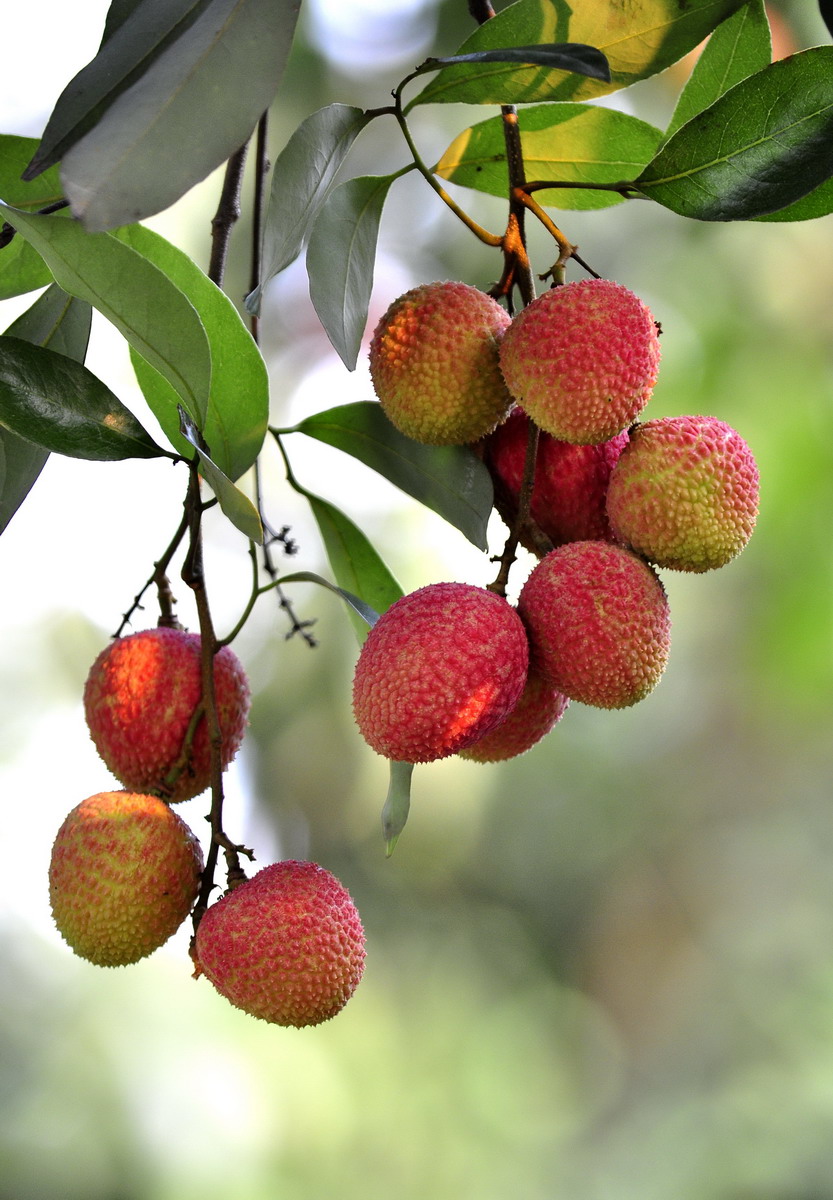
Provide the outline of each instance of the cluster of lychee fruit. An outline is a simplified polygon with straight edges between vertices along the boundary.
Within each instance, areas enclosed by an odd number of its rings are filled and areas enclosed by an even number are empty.
[[[78,955],[102,967],[134,964],[166,942],[193,911],[200,895],[204,865],[199,840],[171,805],[198,795],[210,785],[211,751],[204,709],[200,635],[160,626],[114,640],[94,661],[84,689],[85,716],[96,749],[123,789],[99,793],[82,801],[65,819],[54,841],[49,872],[50,901],[55,922],[63,938]],[[204,911],[197,925],[191,951],[196,975],[204,974],[230,1003],[252,1015],[280,1025],[313,1026],[337,1014],[361,980],[365,956],[362,923],[349,893],[331,873],[315,863],[289,860],[272,864],[236,884]],[[241,745],[248,719],[250,692],[243,666],[226,645],[214,655],[215,702],[221,738],[221,766],[224,771]]]
[[[400,432],[423,444],[473,444],[494,478],[496,509],[539,560],[522,586],[516,607],[494,591],[462,583],[433,583],[396,601],[379,619],[364,642],[355,670],[352,705],[360,731],[373,750],[393,760],[424,763],[454,754],[484,762],[507,759],[528,750],[558,722],[571,700],[611,710],[630,706],[650,694],[664,671],[670,648],[670,608],[657,568],[700,573],[729,563],[749,541],[758,511],[759,476],[752,453],[740,434],[716,417],[696,415],[638,421],[655,385],[660,357],[659,328],[647,306],[629,288],[598,278],[555,286],[511,318],[493,298],[466,283],[440,282],[416,287],[392,303],[375,330],[370,349],[370,377],[383,410]],[[533,433],[538,439],[528,512],[519,514],[519,505]]]

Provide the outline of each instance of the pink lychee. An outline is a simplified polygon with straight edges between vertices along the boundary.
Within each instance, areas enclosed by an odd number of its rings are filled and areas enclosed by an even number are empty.
[[[518,702],[512,710],[499,724],[483,737],[460,752],[460,757],[483,763],[490,763],[507,760],[523,754],[550,732],[563,715],[569,704],[568,698],[560,693],[545,676],[531,668],[528,673],[526,685]]]

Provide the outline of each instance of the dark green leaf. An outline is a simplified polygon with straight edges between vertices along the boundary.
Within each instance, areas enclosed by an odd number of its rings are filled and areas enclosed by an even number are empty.
[[[771,60],[771,36],[763,0],[749,0],[746,4],[717,28],[711,35],[692,72],[680,96],[666,134],[666,140],[684,124],[710,105],[729,89],[752,74],[763,69]]]
[[[487,550],[486,526],[492,509],[493,489],[488,470],[468,447],[439,447],[423,446],[397,431],[376,402],[357,402],[318,413],[302,421],[297,430],[348,453],[376,471],[409,495],[437,513],[461,532],[479,549]]]
[[[91,303],[118,328],[131,346],[154,366],[173,386],[187,411],[201,424],[205,418],[209,393],[211,363],[208,339],[197,312],[182,292],[151,262],[111,234],[87,234],[77,222],[56,217],[29,215],[0,204],[0,211],[40,253],[65,292]]]
[[[459,63],[500,63],[531,64],[568,71],[606,82],[610,82],[610,72],[606,56],[593,46],[576,44],[551,44],[547,45],[520,46],[490,50],[439,58],[430,58],[417,70],[418,75]]]
[[[237,479],[252,465],[261,449],[267,426],[269,399],[268,375],[262,356],[231,301],[186,254],[157,234],[143,227],[133,225],[114,232],[111,236],[126,244],[159,269],[196,309],[208,339],[211,357],[211,380],[206,414],[201,430],[213,460],[230,479]],[[168,381],[141,356],[134,353],[133,363],[140,385],[149,405],[174,445],[178,445],[179,419],[177,412],[178,394]]]
[[[270,200],[264,227],[262,277],[260,285],[246,300],[247,310],[258,312],[263,287],[297,257],[312,222],[351,146],[370,118],[360,109],[340,104],[332,104],[312,114],[296,130],[276,160],[273,171]]]
[[[381,818],[387,858],[392,854],[408,819],[410,808],[410,793],[414,764],[395,761],[390,761],[389,787]]]
[[[833,0],[819,0],[819,7],[822,18],[829,32],[833,37]]]
[[[373,278],[377,240],[382,211],[389,189],[396,175],[354,178],[334,189],[320,210],[311,230],[306,259],[313,305],[330,340],[349,370],[355,367],[366,323]]]
[[[184,409],[180,407],[179,413],[181,420],[180,433],[196,449],[200,462],[200,472],[214,493],[224,514],[239,531],[252,541],[261,544],[263,540],[263,531],[259,515],[255,507],[246,495],[240,491],[208,455],[199,431]]]
[[[323,587],[340,596],[362,619],[366,625],[371,626],[378,620],[379,614],[358,597],[342,588],[336,586],[322,577],[310,572],[296,572],[281,577],[277,582],[281,585],[292,582],[311,582]]]
[[[14,337],[4,336],[0,338],[0,422],[11,431],[44,449],[83,459],[115,461],[127,458],[151,458],[164,454],[133,416],[107,387],[82,365],[63,355]]]
[[[101,45],[102,47],[111,38],[128,17],[132,15],[135,10],[145,3],[145,0],[112,0],[106,16]]]
[[[581,43],[595,47],[607,57],[611,74],[610,83],[545,67],[525,67],[512,64],[462,63],[444,68],[407,107],[432,102],[507,103],[514,104],[585,99],[605,94],[660,72],[698,45],[723,20],[741,7],[745,0],[627,0],[582,0],[582,4],[568,4],[560,0],[519,0],[479,27],[458,50],[462,54],[552,43]]]
[[[634,183],[641,192],[676,213],[699,220],[722,221],[750,219],[776,211],[807,195],[833,174],[833,47],[816,47],[774,63],[734,87],[675,133]]]
[[[789,222],[809,220],[828,215],[833,211],[833,180],[829,179],[805,196],[789,205],[775,212],[764,215],[754,219],[766,222]]]
[[[528,180],[550,180],[609,183],[633,178],[655,154],[663,137],[658,129],[636,118],[609,108],[570,103],[525,107],[518,116],[524,160]],[[493,117],[464,131],[452,142],[434,169],[443,179],[498,196],[507,196],[508,181],[502,117]],[[535,192],[538,203],[564,209],[595,209],[621,202],[622,196],[611,192],[563,188]]]

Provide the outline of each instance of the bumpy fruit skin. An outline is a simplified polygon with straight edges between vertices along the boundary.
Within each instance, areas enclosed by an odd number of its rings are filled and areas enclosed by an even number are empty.
[[[714,417],[696,415],[652,420],[637,427],[611,478],[606,502],[614,536],[659,566],[697,573],[724,566],[746,546],[754,528],[759,504],[759,474],[752,452],[742,437],[732,427]]]
[[[229,892],[207,910],[198,926],[194,951],[197,974],[205,974],[219,992],[235,1006],[257,1018],[283,1026],[314,1026],[335,1016],[349,1000],[361,980],[365,961],[364,934],[359,914],[346,888],[330,873],[315,863],[290,860],[265,867],[249,880]]]
[[[368,744],[380,754],[395,761],[426,762],[452,755],[482,737],[509,713],[518,701],[526,681],[529,651],[525,629],[515,609],[495,593],[464,583],[433,583],[399,599],[385,612],[371,630],[361,650],[354,675],[353,706],[358,727]]]
[[[498,364],[498,344],[511,319],[495,300],[472,286],[456,282],[435,282],[414,288],[397,299],[383,316],[376,329],[370,346],[370,371],[374,389],[388,418],[403,433],[420,443],[433,445],[466,444],[485,436],[504,418],[512,403]]]
[[[135,962],[162,946],[187,917],[197,897],[203,860],[199,842],[184,821],[157,797],[121,791],[99,793],[81,802],[64,820],[53,845],[49,873],[49,890],[53,917],[60,933],[76,954],[100,966],[120,966]]]
[[[523,754],[550,732],[563,715],[569,705],[569,699],[563,695],[538,671],[530,668],[524,690],[514,709],[490,732],[460,753],[461,758],[483,763],[491,763],[508,760]]]
[[[529,515],[553,548],[568,542],[599,539],[613,540],[606,511],[606,494],[611,472],[628,441],[628,431],[623,431],[607,441],[593,445],[576,445],[556,439],[542,430],[539,437],[534,484]],[[511,526],[522,484],[530,420],[520,407],[516,407],[505,421],[486,440],[484,449],[486,462],[495,483],[496,503],[499,510],[504,507]],[[537,549],[533,543],[526,548]]]
[[[137,791],[160,792],[170,803],[185,800],[202,792],[210,784],[210,749],[205,717],[199,719],[187,762],[174,783],[168,779],[180,756],[189,726],[202,694],[199,635],[160,626],[116,640],[99,655],[92,666],[84,690],[85,715],[94,745],[107,766],[125,787]],[[215,691],[222,738],[222,764],[224,770],[241,745],[247,722],[250,694],[245,672],[235,654],[224,646],[215,657]]]
[[[626,287],[609,280],[591,279],[558,286],[541,295],[515,317],[500,343],[500,365],[510,391],[537,424],[557,439],[580,444],[593,444],[609,440],[633,422],[650,397],[657,375],[660,353],[656,323],[646,305]]]
[[[574,700],[606,709],[625,708],[644,698],[657,684],[666,665],[670,643],[670,615],[664,587],[650,566],[623,547],[600,541],[570,543],[551,552],[534,568],[521,591],[518,607],[530,635],[533,666],[546,675],[557,689]]]

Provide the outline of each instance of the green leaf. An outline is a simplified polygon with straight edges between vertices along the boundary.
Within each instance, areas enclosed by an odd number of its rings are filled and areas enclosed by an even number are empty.
[[[38,143],[36,139],[10,135],[0,135],[0,196],[8,203],[25,210],[42,208],[59,200],[62,196],[57,168],[46,172],[33,183],[21,182],[22,172]],[[5,299],[48,285],[52,280],[51,272],[37,252],[22,238],[14,237],[8,245],[0,250],[0,299]]]
[[[305,572],[295,572],[280,578],[276,582],[281,585],[293,582],[312,582],[329,590],[341,597],[362,619],[366,625],[371,626],[378,620],[379,614],[357,596],[333,584],[316,573]]]
[[[76,222],[55,217],[23,214],[0,203],[0,211],[45,259],[59,285],[71,295],[89,302],[114,324],[132,346],[171,383],[189,414],[201,425],[205,418],[209,393],[211,366],[209,343],[198,314],[190,302],[162,271],[118,238],[108,234],[87,234]]]
[[[46,346],[79,362],[83,362],[88,344],[91,320],[90,306],[67,295],[54,283],[41,297],[8,328],[7,334],[37,345]],[[48,452],[0,426],[0,533],[4,530],[28,494],[39,475],[48,457]]]
[[[524,108],[518,116],[524,161],[528,180],[553,180],[592,183],[611,183],[633,178],[657,152],[663,135],[654,126],[616,110],[583,104],[557,103]],[[507,195],[508,179],[502,118],[498,115],[463,131],[449,146],[433,170],[451,182],[503,197]],[[611,192],[564,188],[536,191],[537,202],[561,209],[597,209],[621,202],[624,197]]]
[[[754,219],[764,222],[789,222],[809,220],[828,215],[833,211],[833,179],[828,179],[823,183],[805,196],[784,208],[772,213],[766,214]]]
[[[7,246],[0,249],[0,301],[29,292],[48,285],[53,279],[52,273],[41,258],[29,243],[17,235]]]
[[[232,302],[185,253],[157,234],[141,226],[126,226],[110,235],[131,248],[160,270],[196,309],[208,340],[211,358],[211,379],[206,413],[201,431],[213,460],[230,479],[237,479],[253,464],[262,446],[267,427],[269,400],[268,373],[261,354]],[[174,445],[179,444],[178,393],[142,356],[134,353],[133,363],[139,383],[151,409]]]
[[[183,408],[180,406],[181,434],[196,450],[200,461],[200,472],[214,493],[223,512],[233,525],[251,541],[261,544],[263,540],[263,530],[259,515],[255,507],[246,495],[234,485],[208,454],[198,429]]]
[[[440,447],[424,446],[403,435],[392,425],[377,402],[358,402],[330,409],[307,418],[297,426],[297,431],[338,448],[363,462],[416,500],[437,513],[466,536],[478,549],[487,550],[486,530],[493,503],[493,487],[487,468],[468,447]]]
[[[833,174],[833,47],[816,47],[774,63],[735,86],[674,134],[634,183],[637,189],[663,206],[687,217],[710,221],[747,220],[776,211],[807,195]]]
[[[61,180],[73,212],[91,230],[105,230],[138,220],[166,208],[240,148],[275,96],[293,36],[301,0],[145,0],[120,22],[92,62],[70,84],[57,103],[39,151],[29,169],[29,177],[61,158]]]
[[[164,454],[133,416],[101,381],[82,365],[59,353],[14,337],[4,336],[0,338],[0,422],[11,431],[46,450],[77,458],[104,461],[158,457]]]
[[[763,0],[749,0],[746,4],[717,28],[711,35],[692,72],[680,96],[666,134],[666,140],[684,124],[710,105],[728,90],[744,79],[767,66],[771,60],[771,35]]]
[[[246,300],[247,310],[258,313],[264,286],[298,256],[310,225],[331,187],[332,183],[352,144],[370,119],[361,109],[341,104],[331,104],[308,117],[293,134],[276,160],[273,171],[270,200],[264,227],[262,277],[260,285]]]
[[[545,66],[575,73],[606,82],[610,82],[610,72],[606,56],[591,45],[557,43],[547,45],[517,46],[437,58],[430,58],[417,69],[415,75],[432,72],[446,66],[462,63],[508,63]]]
[[[518,0],[478,28],[460,47],[459,54],[552,43],[583,43],[599,49],[608,59],[611,76],[610,83],[544,67],[525,67],[507,63],[464,63],[446,67],[406,106],[436,102],[499,103],[526,103],[586,99],[609,93],[662,71],[698,45],[708,33],[743,4],[745,0],[627,0],[585,0],[580,4],[568,4],[558,0]]]
[[[312,303],[331,342],[349,370],[355,368],[366,323],[373,278],[377,240],[382,211],[390,186],[397,175],[356,177],[334,189],[318,213],[310,234],[306,258]]]
[[[408,819],[410,808],[410,794],[414,764],[390,760],[390,770],[388,791],[381,818],[387,858],[391,856]]]

